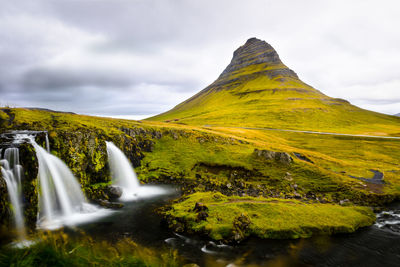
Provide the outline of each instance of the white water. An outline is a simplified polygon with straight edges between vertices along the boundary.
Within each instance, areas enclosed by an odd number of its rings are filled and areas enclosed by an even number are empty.
[[[133,200],[140,198],[145,198],[166,193],[165,189],[157,186],[141,186],[133,168],[130,162],[123,152],[116,146],[111,142],[106,142],[108,156],[108,160],[113,180],[113,184],[118,186],[122,188],[123,192],[120,200],[124,201],[128,201]]]
[[[6,182],[9,198],[12,205],[12,209],[13,211],[15,228],[16,228],[19,240],[24,240],[26,237],[26,233],[23,214],[22,201],[22,178],[23,170],[21,165],[19,165],[19,152],[18,148],[7,148],[4,153],[4,159],[0,160],[1,170],[2,176]]]
[[[77,180],[64,162],[44,149],[36,143],[33,137],[28,137],[35,149],[39,165],[38,175],[39,183],[39,208],[37,224],[38,228],[51,229],[56,229],[64,225],[74,225],[78,223],[87,222],[104,215],[110,212],[87,203]]]

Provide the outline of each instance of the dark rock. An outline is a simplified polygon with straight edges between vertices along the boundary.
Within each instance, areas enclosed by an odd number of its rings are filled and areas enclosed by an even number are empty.
[[[197,219],[198,223],[200,221],[206,220],[209,215],[208,214],[206,211],[200,211],[197,215]]]
[[[292,153],[299,159],[303,161],[309,162],[310,163],[314,163],[313,161],[306,157],[306,156],[296,152]]]
[[[301,199],[302,198],[300,194],[298,192],[294,192],[294,194],[293,194],[295,199]]]
[[[204,204],[200,202],[197,202],[195,205],[194,209],[192,210],[198,212],[204,211],[207,211],[208,209],[208,207]]]
[[[115,200],[121,197],[123,192],[122,188],[121,188],[117,186],[108,186],[107,189],[106,193],[111,200]]]
[[[100,199],[96,201],[97,203],[103,207],[113,209],[119,209],[125,206],[124,205],[124,204],[116,202],[111,202],[106,200]]]

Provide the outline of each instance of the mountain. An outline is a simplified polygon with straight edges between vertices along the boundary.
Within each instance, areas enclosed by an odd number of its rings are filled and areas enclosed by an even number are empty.
[[[397,116],[400,117],[400,113],[396,114],[393,116]]]
[[[270,44],[256,38],[251,38],[234,52],[231,62],[216,80],[200,92],[166,112],[148,119],[159,121],[171,121],[193,125],[205,125],[243,127],[258,127],[304,130],[330,131],[354,133],[400,133],[400,119],[359,108],[342,99],[329,97],[299,79],[298,75],[281,61],[278,54]]]

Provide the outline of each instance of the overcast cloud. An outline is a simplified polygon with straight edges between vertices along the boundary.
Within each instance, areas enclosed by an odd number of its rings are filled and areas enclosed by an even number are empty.
[[[328,1],[312,0],[294,1],[174,0],[144,1],[126,0],[57,0],[14,1],[0,0],[0,105],[40,107],[95,115],[141,117],[160,113],[169,109],[205,87],[216,79],[230,61],[234,50],[252,36],[268,41],[277,51],[283,62],[297,73],[302,80],[330,96],[344,98],[359,106],[376,111],[391,114],[400,113],[400,6],[399,1]]]

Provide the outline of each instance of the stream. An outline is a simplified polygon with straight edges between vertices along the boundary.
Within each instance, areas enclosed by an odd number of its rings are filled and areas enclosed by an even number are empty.
[[[114,242],[123,237],[129,237],[138,243],[147,247],[176,249],[187,263],[195,263],[201,266],[227,266],[233,263],[237,265],[280,266],[400,266],[400,205],[391,206],[391,212],[383,212],[378,215],[377,223],[373,226],[359,230],[355,233],[295,240],[261,240],[257,238],[251,238],[239,244],[233,245],[227,245],[209,240],[198,236],[186,236],[175,233],[167,229],[160,217],[154,210],[180,195],[179,189],[164,185],[167,194],[146,199],[142,199],[126,203],[122,209],[115,212],[110,216],[102,218],[89,224],[78,226],[78,229],[83,230],[88,234],[98,238]]]

